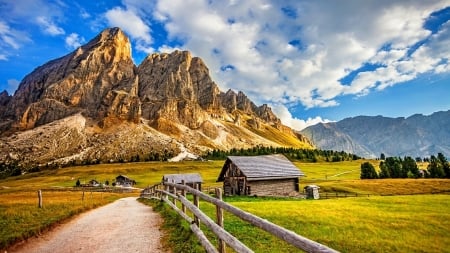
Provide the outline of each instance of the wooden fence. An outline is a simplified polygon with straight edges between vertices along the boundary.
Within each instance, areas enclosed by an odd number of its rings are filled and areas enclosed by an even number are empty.
[[[356,197],[368,197],[373,196],[375,195],[356,193],[346,193],[328,192],[322,192],[324,193],[320,193],[320,199],[328,199],[339,198]]]
[[[158,199],[165,202],[170,206],[190,224],[190,228],[197,237],[207,252],[217,252],[224,253],[226,244],[237,252],[253,252],[252,250],[228,232],[223,227],[223,210],[224,210],[257,227],[266,231],[298,248],[308,252],[338,252],[326,246],[301,236],[291,231],[250,213],[246,212],[227,203],[222,201],[222,190],[219,188],[215,189],[215,198],[198,190],[198,185],[193,188],[186,185],[185,183],[179,184],[164,182],[164,184],[158,184],[144,189],[141,193],[142,198]],[[213,220],[199,209],[199,203],[200,199],[215,205],[216,209],[216,221]],[[200,221],[218,237],[218,249],[209,241],[200,228]],[[193,204],[186,197],[187,192],[193,195]],[[191,218],[186,212],[186,208],[192,213],[194,218]],[[181,204],[181,210],[177,205],[178,200]]]

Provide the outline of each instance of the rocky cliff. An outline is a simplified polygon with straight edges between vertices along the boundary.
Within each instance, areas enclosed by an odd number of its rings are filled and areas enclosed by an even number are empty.
[[[139,66],[135,66],[131,56],[131,46],[128,38],[118,27],[105,30],[89,42],[66,56],[51,61],[37,68],[23,79],[13,97],[4,92],[0,93],[0,133],[2,140],[0,147],[0,161],[17,160],[25,164],[64,163],[87,161],[129,160],[134,157],[142,157],[163,152],[174,156],[182,151],[198,154],[213,148],[228,149],[233,147],[244,148],[258,145],[312,147],[307,139],[283,125],[267,105],[257,106],[241,92],[228,91],[223,93],[209,75],[209,70],[203,61],[186,51],[148,55]]]
[[[435,155],[440,152],[447,156],[450,156],[450,130],[450,111],[438,112],[428,116],[417,114],[407,118],[391,118],[379,116],[374,117],[362,116],[348,118],[338,122],[314,125],[303,130],[300,132],[309,138],[318,148],[349,152],[364,157],[379,157],[382,152],[387,156],[397,156],[428,157],[431,155]]]

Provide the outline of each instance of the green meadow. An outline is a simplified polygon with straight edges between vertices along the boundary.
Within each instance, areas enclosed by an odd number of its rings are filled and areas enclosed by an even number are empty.
[[[450,216],[450,195],[437,193],[448,193],[450,189],[450,180],[442,179],[399,179],[359,180],[360,164],[365,161],[348,161],[331,163],[322,162],[316,163],[294,162],[307,175],[300,180],[301,188],[308,184],[318,184],[322,193],[356,193],[370,195],[365,197],[318,200],[279,199],[275,198],[231,197],[225,200],[236,206],[260,216],[296,232],[301,235],[329,246],[343,252],[449,252]],[[142,188],[160,182],[164,174],[199,172],[204,180],[204,187],[212,187],[221,186],[216,181],[224,161],[206,161],[204,162],[181,162],[177,163],[159,162],[104,164],[72,167],[27,174],[0,180],[0,248],[4,248],[12,243],[40,233],[55,224],[76,214],[111,202],[120,197],[129,196],[116,193],[86,193],[83,201],[81,192],[70,191],[78,179],[84,184],[93,179],[103,182],[108,181],[112,183],[116,176],[123,174],[137,181],[136,187]],[[294,248],[226,213],[225,225],[231,232],[257,252],[296,252]],[[186,250],[177,251],[178,245],[190,234],[185,231],[180,234],[175,232],[170,232],[173,252],[186,252]],[[165,219],[171,226],[165,227],[169,232],[175,219],[183,228],[188,226],[173,215]],[[43,192],[44,208],[37,208],[37,192],[41,188]],[[214,217],[214,208],[203,202],[200,208]],[[170,211],[164,211],[162,215],[167,215]],[[378,161],[372,161],[377,168]],[[381,195],[402,195],[400,196],[379,196]],[[130,195],[138,196],[137,192]]]

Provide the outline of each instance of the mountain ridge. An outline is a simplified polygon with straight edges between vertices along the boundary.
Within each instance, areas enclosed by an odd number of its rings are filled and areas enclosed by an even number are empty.
[[[379,116],[359,116],[347,118],[337,122],[327,123],[321,123],[304,129],[300,132],[307,137],[319,148],[343,151],[356,154],[363,157],[372,158],[378,157],[382,153],[388,156],[402,156],[425,157],[439,153],[450,155],[450,144],[445,141],[450,139],[450,110],[436,112],[430,115],[415,114],[408,117],[400,117],[394,118]]]
[[[24,78],[12,97],[5,92],[0,93],[0,136],[0,162],[17,161],[26,165],[83,162],[129,161],[132,157],[146,157],[150,154],[163,153],[166,158],[186,151],[197,154],[213,149],[247,148],[258,145],[312,148],[308,139],[284,125],[267,105],[256,106],[244,93],[230,90],[223,93],[209,75],[209,70],[203,60],[186,51],[150,54],[137,66],[133,63],[129,38],[118,28],[110,28],[103,31],[86,44],[66,55],[39,66]]]

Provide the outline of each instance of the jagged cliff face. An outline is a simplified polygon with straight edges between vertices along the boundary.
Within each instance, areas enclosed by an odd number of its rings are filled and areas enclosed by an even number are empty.
[[[137,79],[134,64],[131,58],[131,48],[129,40],[121,30],[116,28],[104,31],[88,43],[70,54],[58,59],[51,61],[36,69],[24,78],[2,117],[14,121],[13,127],[22,130],[30,129],[74,114],[82,111],[86,116],[95,118],[116,117],[129,120],[138,120],[140,116],[139,104],[137,100]]]
[[[6,92],[0,93],[0,132],[3,136],[3,143],[0,147],[0,160],[17,158],[33,164],[33,153],[45,158],[37,162],[71,161],[71,159],[110,160],[122,159],[151,152],[171,151],[175,154],[183,149],[196,154],[212,148],[228,149],[234,147],[249,147],[257,145],[312,147],[307,139],[283,125],[267,105],[258,107],[241,92],[237,94],[233,91],[221,92],[218,86],[210,77],[208,68],[200,58],[194,57],[187,51],[149,55],[137,68],[132,61],[130,42],[126,35],[118,28],[112,28],[104,31],[85,45],[65,56],[47,63],[37,68],[24,78],[14,96],[9,96]],[[58,136],[60,144],[52,148],[47,147],[53,138]],[[43,135],[43,128],[56,133],[52,135]],[[27,135],[28,140],[21,140]],[[35,144],[27,146],[30,141]]]

